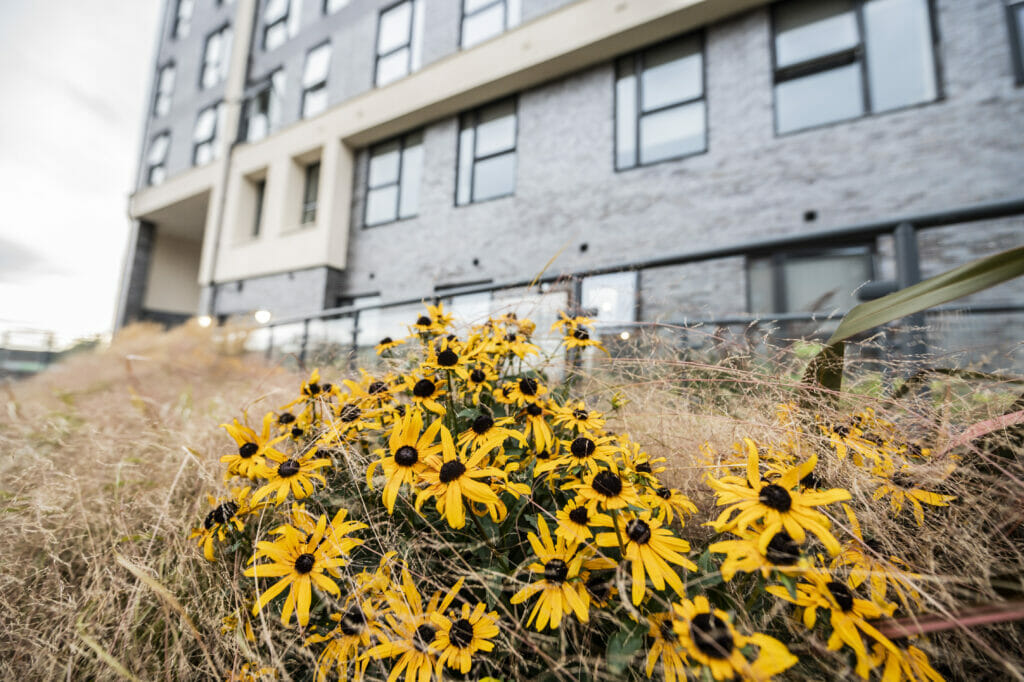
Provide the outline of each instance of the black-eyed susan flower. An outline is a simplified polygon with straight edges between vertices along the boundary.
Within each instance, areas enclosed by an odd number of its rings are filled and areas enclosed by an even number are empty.
[[[741,533],[755,523],[763,521],[764,527],[759,540],[759,550],[764,553],[769,542],[779,530],[784,528],[797,543],[804,543],[807,531],[814,533],[832,555],[838,554],[840,547],[838,540],[831,534],[829,519],[813,508],[850,499],[850,493],[842,488],[819,492],[796,491],[800,480],[813,471],[817,461],[816,455],[797,467],[789,468],[783,475],[772,481],[762,480],[759,470],[759,453],[753,441],[746,437],[745,441],[748,451],[746,484],[708,477],[707,482],[717,493],[717,506],[729,505],[711,525],[719,532],[734,531]]]
[[[235,442],[238,448],[237,452],[220,457],[220,461],[228,465],[227,475],[237,475],[252,479],[256,477],[258,469],[263,465],[266,454],[273,449],[274,445],[283,440],[286,436],[271,437],[272,426],[275,419],[274,412],[268,412],[263,419],[261,432],[258,436],[253,429],[240,423],[236,419],[230,424],[221,424]]]
[[[446,409],[439,401],[444,399],[447,393],[446,386],[446,380],[436,377],[414,372],[405,377],[406,388],[411,392],[412,399],[415,404],[439,415],[445,415]]]
[[[856,589],[866,581],[871,588],[872,598],[877,604],[884,604],[891,587],[905,608],[910,609],[910,600],[920,604],[920,594],[909,581],[922,577],[909,570],[909,566],[901,558],[882,552],[878,546],[865,540],[859,522],[851,508],[844,503],[843,507],[848,519],[850,530],[854,537],[843,546],[842,552],[833,559],[830,568],[834,571],[843,567],[848,572],[850,588]]]
[[[600,412],[587,409],[583,400],[569,402],[561,407],[556,406],[552,408],[555,423],[578,433],[585,432],[599,433],[604,426],[605,420]]]
[[[311,537],[294,528],[285,529],[275,541],[261,541],[257,543],[257,558],[269,558],[271,562],[251,566],[245,570],[245,576],[279,578],[277,582],[261,593],[252,610],[254,617],[275,597],[288,588],[288,595],[282,608],[281,621],[287,627],[294,612],[300,625],[308,625],[312,586],[339,597],[340,589],[330,575],[337,573],[336,569],[346,564],[347,560],[342,556],[336,543],[323,542],[327,527],[327,516],[321,516]]]
[[[339,679],[347,680],[350,671],[355,679],[362,679],[370,659],[363,654],[373,642],[386,639],[380,619],[381,615],[373,599],[357,597],[349,600],[349,604],[343,612],[331,614],[330,619],[336,626],[325,634],[315,634],[306,639],[305,645],[327,643],[316,660],[316,682],[326,682],[333,672]]]
[[[833,631],[828,641],[828,648],[834,651],[849,646],[856,656],[856,673],[866,680],[870,671],[875,665],[864,644],[861,631],[891,652],[899,655],[899,651],[892,642],[867,621],[891,614],[896,604],[880,605],[857,597],[847,584],[834,578],[828,572],[806,573],[805,581],[796,584],[796,597],[792,596],[786,587],[774,586],[767,587],[768,592],[804,608],[802,620],[807,629],[813,628],[817,619],[817,610],[822,607],[830,613],[830,622]]]
[[[546,451],[550,453],[556,449],[557,441],[548,419],[550,414],[542,401],[533,401],[525,404],[520,414],[520,418],[523,422],[523,435],[533,443],[534,448],[538,451]]]
[[[924,526],[924,511],[922,504],[939,507],[947,505],[957,497],[925,490],[921,487],[912,469],[904,463],[897,464],[894,460],[884,460],[872,468],[873,481],[877,486],[873,494],[873,500],[880,500],[888,496],[892,515],[897,518],[902,511],[905,502],[912,506],[914,517],[918,526]],[[951,472],[953,468],[947,468],[943,474],[933,477],[933,480],[941,480]]]
[[[481,394],[485,392],[491,392],[498,377],[491,365],[483,361],[478,361],[468,366],[466,375],[464,379],[463,400],[469,404],[479,404]]]
[[[589,507],[604,510],[622,509],[628,506],[640,507],[641,503],[634,485],[620,474],[616,468],[598,470],[587,474],[582,482],[567,484],[567,488],[575,490],[580,498],[586,501]]]
[[[556,535],[570,543],[586,543],[594,537],[590,525],[606,526],[612,522],[607,515],[593,512],[587,508],[587,499],[577,496],[555,513],[558,524],[555,531]]]
[[[707,668],[715,680],[731,680],[737,677],[747,680],[766,680],[795,665],[799,661],[782,642],[770,636],[758,633],[747,636],[741,634],[733,626],[727,613],[718,609],[712,609],[706,597],[698,594],[692,601],[685,599],[673,606],[677,619],[673,621],[673,626],[691,661]],[[757,657],[751,660],[744,654],[757,646]]]
[[[594,472],[606,467],[613,467],[616,455],[619,451],[619,446],[614,436],[598,436],[590,434],[583,434],[571,440],[561,440],[561,453],[547,461],[537,465],[534,470],[535,475],[551,471],[559,471],[572,474],[579,473],[583,471]]]
[[[214,543],[216,539],[223,543],[226,539],[228,530],[232,525],[239,533],[245,528],[242,518],[263,506],[253,505],[249,499],[250,487],[246,486],[232,489],[230,497],[226,499],[219,499],[207,495],[208,502],[212,508],[205,518],[201,528],[193,529],[189,538],[197,539],[198,544],[203,547],[205,558],[210,561],[215,561],[214,550]]]
[[[481,412],[472,418],[469,428],[458,436],[457,445],[463,454],[470,450],[476,451],[483,450],[489,452],[499,447],[509,439],[513,439],[525,446],[525,439],[522,433],[506,427],[514,421],[511,417],[502,417],[496,418],[485,412]]]
[[[712,543],[708,548],[711,553],[727,555],[720,565],[720,572],[724,581],[728,583],[737,572],[748,573],[759,571],[763,577],[768,577],[772,571],[778,571],[788,576],[799,574],[809,569],[810,564],[803,556],[799,546],[785,530],[779,530],[771,538],[764,553],[759,548],[760,528],[754,527],[746,536]]]
[[[618,452],[624,474],[629,475],[636,479],[638,483],[642,483],[648,486],[661,487],[657,476],[666,470],[666,459],[662,457],[652,457],[644,450],[640,444],[632,440],[626,433],[619,438],[620,448]]]
[[[499,469],[481,465],[488,452],[481,449],[464,461],[457,454],[450,436],[445,439],[446,429],[442,434],[442,458],[434,454],[425,459],[425,467],[421,474],[421,479],[426,486],[417,496],[415,507],[417,511],[427,499],[434,498],[437,512],[444,517],[452,528],[461,529],[465,523],[465,511],[464,500],[479,503],[487,507],[498,504],[498,497],[482,479],[493,477],[504,478],[505,474]]]
[[[682,554],[690,551],[689,542],[676,537],[648,512],[620,514],[612,519],[615,532],[600,533],[596,537],[596,543],[602,547],[613,547],[621,544],[624,559],[631,562],[632,579],[631,596],[634,605],[639,605],[645,594],[648,576],[656,589],[663,590],[667,584],[681,596],[685,596],[684,586],[677,573],[669,564],[673,563],[695,572],[698,567]]]
[[[405,343],[405,339],[394,339],[390,336],[386,336],[381,339],[375,347],[375,351],[377,355],[381,355],[394,349]]]
[[[252,499],[254,503],[276,492],[276,504],[285,502],[290,491],[294,499],[301,499],[313,494],[315,480],[325,485],[326,479],[316,470],[330,465],[330,460],[325,458],[314,458],[318,448],[312,447],[305,454],[295,457],[273,451],[267,451],[267,464],[260,468],[259,475],[270,480],[253,494]]]
[[[521,407],[527,403],[536,401],[548,392],[548,389],[535,378],[528,376],[524,376],[510,383],[510,389],[509,396],[515,404]]]
[[[586,555],[586,551],[577,551],[578,543],[570,543],[560,536],[554,543],[543,516],[537,516],[538,533],[529,533],[528,539],[539,562],[530,563],[529,570],[542,577],[518,591],[511,599],[511,604],[518,604],[539,593],[538,598],[527,621],[527,627],[533,626],[539,633],[549,626],[553,629],[560,627],[563,614],[573,613],[580,622],[589,622],[588,599],[585,586],[578,579]]]
[[[486,604],[480,602],[473,608],[467,603],[462,604],[461,611],[447,616],[440,612],[431,613],[431,620],[437,628],[435,646],[439,653],[437,661],[437,676],[441,678],[441,670],[443,666],[458,670],[463,674],[468,674],[472,665],[472,656],[479,651],[489,652],[494,649],[491,641],[499,632],[497,625],[498,613],[494,611],[486,612]]]
[[[645,670],[647,677],[651,677],[660,660],[663,676],[666,682],[674,682],[678,680],[685,682],[687,678],[687,651],[676,631],[675,622],[675,611],[666,612],[648,615],[648,636],[652,641],[647,654]]]
[[[872,649],[872,663],[875,668],[882,667],[882,682],[938,682],[944,682],[945,678],[932,667],[925,652],[915,646],[909,645],[905,650],[899,649],[898,653],[876,642]]]
[[[380,459],[371,463],[367,470],[367,484],[371,489],[374,472],[379,464],[387,480],[382,495],[382,499],[389,513],[393,513],[394,505],[400,490],[404,485],[413,486],[417,480],[418,476],[425,468],[424,461],[427,457],[435,455],[442,450],[442,443],[439,439],[442,430],[447,433],[441,419],[436,419],[422,434],[423,416],[419,409],[408,409],[404,417],[398,419],[393,425],[389,436],[387,450],[377,450]],[[447,439],[452,439],[449,433]]]
[[[687,496],[677,489],[664,486],[659,486],[640,496],[641,505],[653,510],[659,520],[669,525],[677,516],[682,524],[686,516],[697,513],[697,507]]]
[[[328,524],[320,542],[332,544],[332,551],[346,556],[356,547],[363,544],[364,540],[350,536],[351,533],[368,528],[366,524],[357,521],[347,520],[348,510],[342,507],[338,510]],[[271,534],[279,535],[287,533],[289,528],[305,533],[307,538],[312,536],[316,531],[320,516],[307,510],[305,504],[293,502],[289,516],[289,522],[271,530]]]

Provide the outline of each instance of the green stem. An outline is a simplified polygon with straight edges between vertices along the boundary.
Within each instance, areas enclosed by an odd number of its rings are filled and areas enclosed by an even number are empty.
[[[618,543],[621,558],[625,560],[625,553],[624,544],[618,522],[618,510],[608,510],[613,520],[613,525]]]

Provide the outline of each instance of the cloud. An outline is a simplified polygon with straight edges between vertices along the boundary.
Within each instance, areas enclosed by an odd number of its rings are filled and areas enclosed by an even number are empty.
[[[11,282],[23,279],[27,274],[44,272],[48,274],[53,274],[59,271],[49,259],[24,245],[0,236],[0,281]]]

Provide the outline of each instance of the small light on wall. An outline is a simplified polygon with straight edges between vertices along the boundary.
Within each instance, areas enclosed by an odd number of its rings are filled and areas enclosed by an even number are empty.
[[[199,326],[205,328],[210,326],[213,321],[211,316],[206,315],[202,315],[197,318],[197,322]]]
[[[619,336],[623,341],[628,340],[630,337],[630,332],[626,331],[622,331]]]
[[[270,321],[271,315],[270,311],[263,309],[257,310],[254,314],[255,321],[260,324],[265,324]]]

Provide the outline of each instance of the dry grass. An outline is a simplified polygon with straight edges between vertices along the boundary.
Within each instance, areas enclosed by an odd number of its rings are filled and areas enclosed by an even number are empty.
[[[221,619],[245,600],[235,593],[239,564],[208,564],[186,535],[206,509],[203,494],[219,484],[225,436],[216,426],[251,407],[254,415],[288,401],[301,379],[297,374],[215,351],[208,332],[193,327],[162,334],[150,328],[133,328],[121,335],[110,350],[76,357],[38,377],[7,387],[0,425],[0,679],[222,679],[258,653],[272,666],[297,649],[255,652],[242,640],[220,634]],[[707,440],[722,454],[742,435],[764,440],[779,434],[772,422],[775,404],[793,397],[798,358],[774,357],[771,377],[751,348],[731,347],[727,357],[680,355],[659,345],[636,347],[638,359],[613,361],[589,372],[578,388],[603,410],[617,392],[629,402],[607,425],[628,434],[671,463],[665,479],[689,493],[703,511],[683,532],[696,546],[710,532],[698,524],[713,515],[712,498],[700,482],[699,447]],[[951,613],[966,605],[1024,598],[1024,459],[1019,442],[984,446],[977,441],[957,448],[961,468],[942,491],[960,498],[948,509],[929,509],[926,528],[918,529],[907,512],[898,520],[869,498],[870,480],[848,462],[824,461],[819,467],[829,485],[850,488],[863,525],[885,550],[907,559],[921,575],[916,584],[932,612]],[[923,397],[893,401],[876,390],[877,381],[864,373],[855,406],[899,415],[903,432],[927,439],[939,451],[969,426],[1006,411],[1021,386],[986,384],[983,391],[950,381]],[[1024,636],[1018,625],[956,629],[933,637],[925,647],[942,672],[954,679],[1024,679]],[[793,625],[794,652],[818,657],[840,675],[846,663]],[[797,668],[791,677],[814,677],[809,669]],[[846,519],[832,516],[841,529]]]

